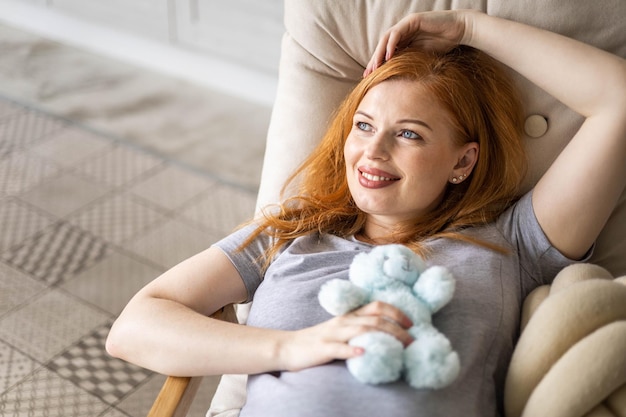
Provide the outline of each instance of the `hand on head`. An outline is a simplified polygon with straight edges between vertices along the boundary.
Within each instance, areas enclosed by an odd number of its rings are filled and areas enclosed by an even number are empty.
[[[363,75],[367,76],[386,61],[392,58],[396,51],[409,47],[420,48],[425,50],[444,51],[450,49],[463,42],[470,30],[471,25],[466,17],[469,13],[453,11],[414,13],[405,17],[385,32],[379,41]]]

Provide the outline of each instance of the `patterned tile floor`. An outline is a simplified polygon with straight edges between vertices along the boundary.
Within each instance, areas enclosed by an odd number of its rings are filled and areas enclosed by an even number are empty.
[[[177,262],[202,249],[228,232],[254,211],[255,195],[251,191],[228,184],[155,154],[74,123],[0,97],[0,416],[126,417],[145,416],[165,378],[107,356],[103,347],[110,324],[128,300],[140,287]],[[217,378],[205,378],[190,415],[203,416]]]

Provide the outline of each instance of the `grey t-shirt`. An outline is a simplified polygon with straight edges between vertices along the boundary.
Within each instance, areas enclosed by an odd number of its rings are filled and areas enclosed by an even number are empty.
[[[431,239],[427,243],[430,250],[427,265],[446,265],[453,273],[457,282],[455,294],[451,302],[433,316],[433,324],[449,338],[461,361],[461,374],[451,386],[437,390],[415,390],[402,381],[377,386],[360,383],[349,374],[342,360],[296,372],[277,372],[249,376],[247,402],[241,412],[240,417],[302,417],[339,416],[343,417],[390,416],[398,417],[475,416],[486,417],[500,414],[502,393],[506,371],[518,333],[520,309],[525,296],[537,286],[550,282],[558,271],[572,262],[552,247],[538,224],[532,208],[531,195],[527,194],[491,225],[465,230],[467,234],[499,245],[510,250],[510,254],[502,254],[478,245],[451,239]],[[253,303],[247,325],[259,327],[292,330],[308,327],[332,318],[319,305],[317,295],[322,283],[335,278],[347,279],[349,265],[357,252],[370,250],[372,246],[352,238],[346,239],[330,235],[314,234],[296,239],[287,245],[274,260],[263,277],[259,258],[271,240],[266,235],[261,236],[243,251],[236,250],[251,230],[249,226],[215,244],[227,254],[241,275]]]

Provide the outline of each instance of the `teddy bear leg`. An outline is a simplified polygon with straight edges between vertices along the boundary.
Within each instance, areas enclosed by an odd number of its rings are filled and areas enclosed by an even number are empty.
[[[347,367],[354,377],[361,382],[371,384],[378,384],[390,382],[398,380],[401,376],[403,359],[403,347],[402,343],[389,334],[381,332],[371,332],[360,335],[354,338],[350,341],[350,345],[362,347],[364,350],[364,354],[358,357],[352,358],[347,360]]]
[[[432,326],[424,326],[410,333],[417,339],[404,350],[405,380],[413,387],[418,389],[425,388],[442,388],[452,383],[458,375],[460,370],[460,361],[457,353],[453,350],[449,340]]]

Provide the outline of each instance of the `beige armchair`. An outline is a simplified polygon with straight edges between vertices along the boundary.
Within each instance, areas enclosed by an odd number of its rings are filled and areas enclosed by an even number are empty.
[[[606,0],[602,2],[542,0],[511,1],[497,0],[399,0],[391,1],[369,0],[285,0],[285,34],[283,39],[278,89],[270,126],[258,200],[259,207],[278,200],[283,181],[316,144],[333,110],[359,79],[376,43],[383,31],[409,12],[443,9],[470,8],[555,31],[597,46],[626,58],[626,2],[622,0]],[[530,171],[525,183],[526,190],[532,187],[581,124],[581,117],[520,76],[515,75],[522,91],[527,111],[526,142],[530,157]],[[615,211],[598,240],[592,262],[602,267],[601,272],[593,268],[584,278],[612,278],[626,273],[626,195],[623,194]],[[185,403],[194,387],[194,379],[169,378],[149,416],[182,416]],[[245,399],[245,386],[241,377],[233,384],[230,376],[224,376],[224,383],[230,384],[228,389],[219,388],[209,415],[236,416]],[[620,380],[626,373],[626,365],[623,361],[615,365],[621,373],[605,390],[613,390],[611,402],[601,406],[607,409],[621,409],[621,414],[593,414],[626,416],[626,388],[613,389],[626,383]],[[546,296],[551,290],[543,288],[528,301],[525,314],[542,315],[548,300],[558,295]],[[625,327],[618,327],[612,340],[609,336],[604,343],[621,353],[626,352]],[[602,325],[626,320],[626,308],[615,307],[618,311]],[[554,356],[551,363],[540,362],[544,372],[533,375],[534,387],[558,358]],[[522,404],[517,397],[511,416],[520,414],[531,392],[524,392]],[[537,331],[563,333],[556,323],[552,322]],[[523,333],[520,342],[524,342],[522,357],[533,354],[526,346],[529,342]],[[512,368],[527,366],[517,351]],[[596,329],[590,324],[586,331],[577,333],[579,342]],[[570,346],[558,338],[563,355],[577,340],[569,340]],[[623,294],[622,285],[615,279],[615,287],[607,292]],[[626,305],[625,294],[610,302]],[[577,293],[580,298],[594,297],[591,291]],[[575,279],[569,282],[573,286],[581,284]],[[580,300],[572,298],[568,306]],[[549,389],[542,395],[555,393]],[[529,332],[531,319],[524,333]]]

